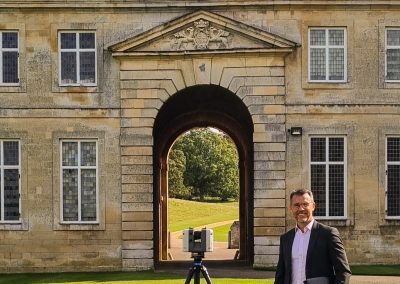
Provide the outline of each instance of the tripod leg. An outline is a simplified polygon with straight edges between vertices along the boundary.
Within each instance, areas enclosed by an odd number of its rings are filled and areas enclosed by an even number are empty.
[[[203,265],[201,268],[202,273],[205,280],[206,280],[207,284],[212,284],[211,280],[206,267]]]
[[[197,266],[195,269],[194,284],[200,284],[200,267]]]
[[[189,270],[185,283],[186,284],[190,284],[192,278],[195,271],[195,268],[193,267],[192,266]]]

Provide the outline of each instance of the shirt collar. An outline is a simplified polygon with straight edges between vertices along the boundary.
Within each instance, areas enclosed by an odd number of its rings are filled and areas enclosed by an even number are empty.
[[[315,220],[314,218],[305,228],[304,233],[308,232],[306,231],[311,231],[312,228]],[[295,231],[296,233],[299,229],[301,231],[297,225],[297,223],[295,227]]]

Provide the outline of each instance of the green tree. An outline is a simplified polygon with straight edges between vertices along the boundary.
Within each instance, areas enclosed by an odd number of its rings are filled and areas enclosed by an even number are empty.
[[[230,138],[226,135],[222,133],[218,133],[209,129],[202,128],[200,129],[194,129],[182,135],[175,143],[172,148],[171,152],[180,151],[185,155],[186,162],[185,170],[183,174],[183,182],[186,190],[190,190],[191,196],[202,200],[206,197],[217,197],[223,200],[227,200],[231,198],[238,199],[239,182],[238,163],[238,157],[236,147]],[[177,163],[170,160],[170,170]]]
[[[185,155],[181,150],[177,149],[171,149],[169,156],[169,165],[168,178],[169,196],[173,198],[188,199],[191,197],[191,193],[190,189],[184,185],[184,178],[183,176],[185,171],[186,165],[186,159]]]

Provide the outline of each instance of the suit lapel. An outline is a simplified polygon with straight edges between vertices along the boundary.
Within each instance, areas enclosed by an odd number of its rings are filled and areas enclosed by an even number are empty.
[[[293,229],[289,232],[288,237],[288,239],[286,243],[286,260],[289,265],[288,266],[290,270],[290,274],[288,275],[291,275],[292,261],[292,250],[295,234],[295,229]]]
[[[307,251],[306,262],[306,266],[308,262],[311,255],[313,249],[315,245],[318,238],[319,232],[319,225],[317,221],[315,219],[313,225],[311,232],[309,243]]]

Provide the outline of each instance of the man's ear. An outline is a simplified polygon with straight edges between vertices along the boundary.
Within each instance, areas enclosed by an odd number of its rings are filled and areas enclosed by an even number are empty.
[[[313,202],[313,208],[312,210],[313,212],[316,208],[316,204],[317,203]]]

